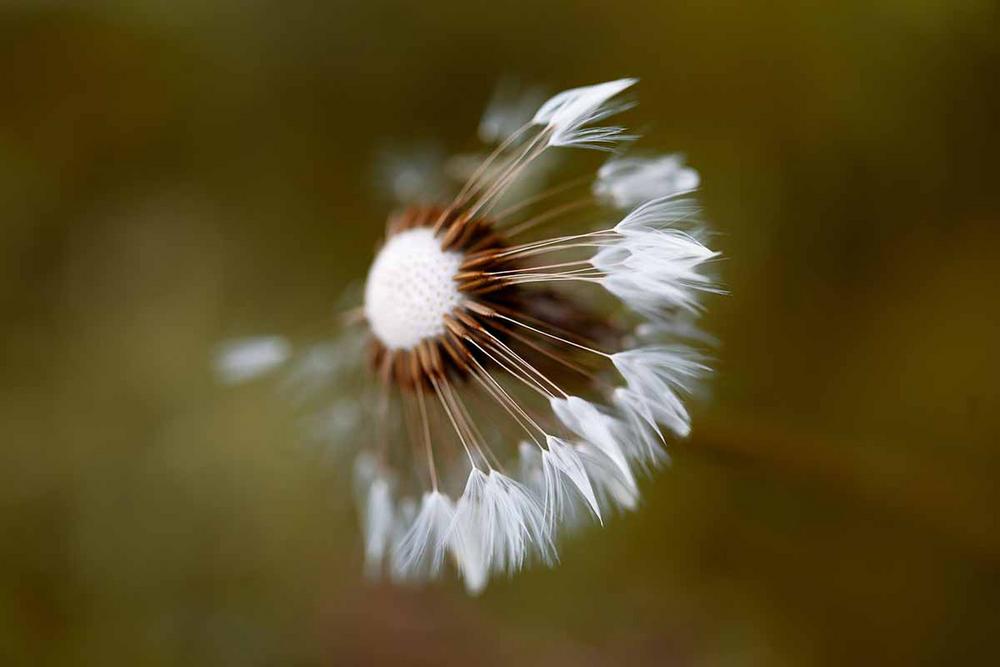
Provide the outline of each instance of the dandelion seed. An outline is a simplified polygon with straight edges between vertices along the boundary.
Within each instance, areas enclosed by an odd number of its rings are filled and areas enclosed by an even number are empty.
[[[365,570],[369,577],[379,577],[384,561],[388,555],[393,536],[395,510],[392,498],[392,480],[378,469],[378,464],[369,456],[359,456],[355,466],[355,478],[358,503],[361,508],[365,548]]]
[[[291,352],[290,344],[282,337],[270,336],[235,340],[222,344],[216,356],[216,371],[221,381],[230,384],[234,384],[260,377],[274,370],[288,359]]]
[[[407,204],[388,219],[385,241],[369,268],[363,296],[346,331],[367,339],[366,373],[377,385],[374,396],[353,401],[371,407],[360,423],[369,443],[356,469],[368,574],[409,582],[435,578],[453,563],[470,593],[479,593],[495,575],[510,575],[532,563],[555,564],[560,536],[580,525],[604,523],[615,513],[639,507],[636,473],[650,472],[666,460],[667,435],[686,436],[691,422],[683,401],[709,369],[689,345],[705,338],[696,325],[704,294],[719,291],[706,269],[715,258],[693,192],[699,176],[677,156],[610,159],[592,180],[576,178],[533,190],[532,168],[558,147],[607,150],[632,137],[606,120],[632,105],[619,97],[637,81],[624,79],[560,92],[531,113],[522,102],[495,104],[479,128],[496,149],[470,169],[451,195],[436,204]],[[351,364],[334,364],[322,342],[294,355],[288,375],[302,394],[329,368],[340,377]],[[235,348],[222,357],[229,376],[256,374],[279,363],[233,363]],[[245,356],[278,360],[275,353]],[[526,120],[518,127],[509,121],[517,115]]]
[[[607,161],[598,171],[598,175],[593,186],[593,193],[621,209],[629,209],[651,200],[693,191],[698,187],[700,180],[698,172],[691,168],[684,166],[683,156],[675,154],[658,157],[641,157],[619,158]]]

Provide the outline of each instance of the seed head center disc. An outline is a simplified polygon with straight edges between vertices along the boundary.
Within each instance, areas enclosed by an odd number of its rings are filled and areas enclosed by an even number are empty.
[[[440,336],[445,332],[444,316],[452,312],[463,300],[454,278],[464,258],[461,253],[442,250],[440,241],[429,227],[421,227],[400,232],[390,237],[377,255],[369,271],[365,289],[365,315],[373,333],[385,347],[394,350],[411,349],[424,339]]]

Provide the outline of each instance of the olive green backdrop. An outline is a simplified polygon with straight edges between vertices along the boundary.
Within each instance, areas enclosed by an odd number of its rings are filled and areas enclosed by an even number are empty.
[[[151,0],[96,2],[4,2],[0,16],[0,660],[8,665],[722,665],[985,664],[1000,629],[1000,405],[996,343],[1000,340],[999,11],[987,0],[589,2],[509,0],[497,3],[348,1],[323,2]],[[331,326],[334,302],[349,281],[363,276],[388,206],[372,181],[379,152],[427,138],[456,151],[471,147],[480,110],[504,74],[556,88],[637,75],[646,146],[683,151],[703,175],[705,204],[719,231],[729,296],[713,300],[705,325],[722,341],[712,396],[695,407],[694,436],[673,448],[674,466],[646,485],[643,510],[566,544],[556,571],[533,570],[469,600],[454,581],[417,592],[364,582],[359,537],[343,458],[304,444],[293,418],[265,383],[231,390],[216,386],[208,366],[214,344],[229,336],[274,332],[311,336]]]

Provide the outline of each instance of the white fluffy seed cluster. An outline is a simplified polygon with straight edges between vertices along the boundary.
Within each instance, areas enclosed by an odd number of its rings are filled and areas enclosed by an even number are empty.
[[[444,316],[453,311],[463,300],[454,280],[462,261],[461,253],[442,250],[439,241],[430,228],[418,228],[404,231],[391,237],[375,258],[368,275],[365,290],[365,315],[373,333],[387,349],[411,349],[421,341],[444,334]]]
[[[532,378],[544,376],[499,339],[495,347],[510,366],[495,359],[479,378],[488,393],[521,426],[502,450],[494,452],[464,408],[464,394],[477,388],[448,385],[437,420],[423,419],[428,438],[429,471],[410,470],[416,459],[399,466],[366,450],[357,458],[355,481],[364,532],[366,573],[405,583],[438,578],[447,563],[455,565],[470,593],[480,593],[494,575],[508,576],[531,563],[556,564],[558,538],[591,519],[602,524],[612,515],[639,507],[639,478],[665,462],[667,436],[685,437],[691,428],[684,400],[711,370],[690,343],[707,339],[697,328],[702,293],[720,291],[704,269],[715,257],[693,192],[699,176],[676,155],[611,158],[599,171],[591,190],[599,201],[623,212],[616,226],[579,236],[557,237],[525,246],[523,255],[587,247],[589,267],[542,274],[529,265],[520,276],[528,282],[579,281],[602,287],[644,321],[614,354],[588,350],[607,359],[619,377],[605,375],[606,384],[618,385],[599,402],[550,390]],[[443,335],[445,318],[464,302],[455,282],[464,255],[443,250],[430,228],[415,228],[391,236],[371,266],[365,287],[364,312],[372,334],[389,350],[410,350],[423,340]],[[516,142],[494,161],[507,166],[472,180],[469,192],[505,192],[522,168],[542,153],[529,148],[538,144],[608,150],[627,137],[623,127],[594,125],[632,105],[616,97],[635,83],[633,78],[567,90],[549,99],[530,117],[530,104],[508,105],[517,118],[489,117],[480,130],[487,139],[505,146],[504,132],[518,132],[527,117],[539,134],[524,148]],[[220,348],[218,372],[229,383],[254,378],[288,364],[285,384],[300,401],[311,393],[325,401],[340,372],[360,357],[361,336],[351,350],[328,342],[292,353],[285,339],[266,337],[233,342]],[[360,412],[366,402],[351,394],[323,416],[322,436],[338,440],[334,430],[354,427],[342,407]],[[502,378],[529,385],[549,397],[549,411],[536,405],[530,418]],[[434,457],[439,422],[446,430],[449,420],[469,456]],[[568,346],[573,342],[506,316],[514,324]],[[493,467],[497,458],[511,456],[516,446],[517,458],[503,461],[509,473]],[[427,176],[428,164],[411,168],[408,175]],[[485,430],[497,439],[509,433],[498,426]],[[415,479],[426,489],[421,496],[412,492]],[[430,471],[433,488],[423,486]]]

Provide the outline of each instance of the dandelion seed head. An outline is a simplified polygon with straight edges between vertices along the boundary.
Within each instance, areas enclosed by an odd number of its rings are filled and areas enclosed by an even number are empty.
[[[708,340],[697,327],[704,293],[720,292],[704,266],[715,259],[694,192],[700,176],[677,155],[611,158],[593,177],[550,184],[535,171],[545,157],[566,148],[609,150],[634,137],[603,121],[633,105],[618,98],[637,81],[624,79],[560,92],[529,113],[534,102],[494,103],[479,131],[496,149],[463,169],[461,190],[432,204],[415,204],[409,195],[387,221],[384,244],[373,258],[355,321],[358,347],[312,345],[292,361],[286,383],[304,389],[331,386],[316,379],[351,365],[331,361],[351,357],[366,343],[368,375],[375,377],[373,397],[352,402],[368,411],[353,430],[365,433],[366,445],[355,469],[366,574],[409,584],[435,578],[451,568],[461,577],[469,594],[480,594],[493,576],[509,576],[533,563],[555,565],[561,535],[641,507],[638,478],[666,462],[669,439],[688,435],[692,422],[685,403],[709,368],[692,344]],[[259,374],[277,367],[289,353],[260,344],[225,349],[221,361],[229,376]],[[325,414],[345,419],[328,405]]]

